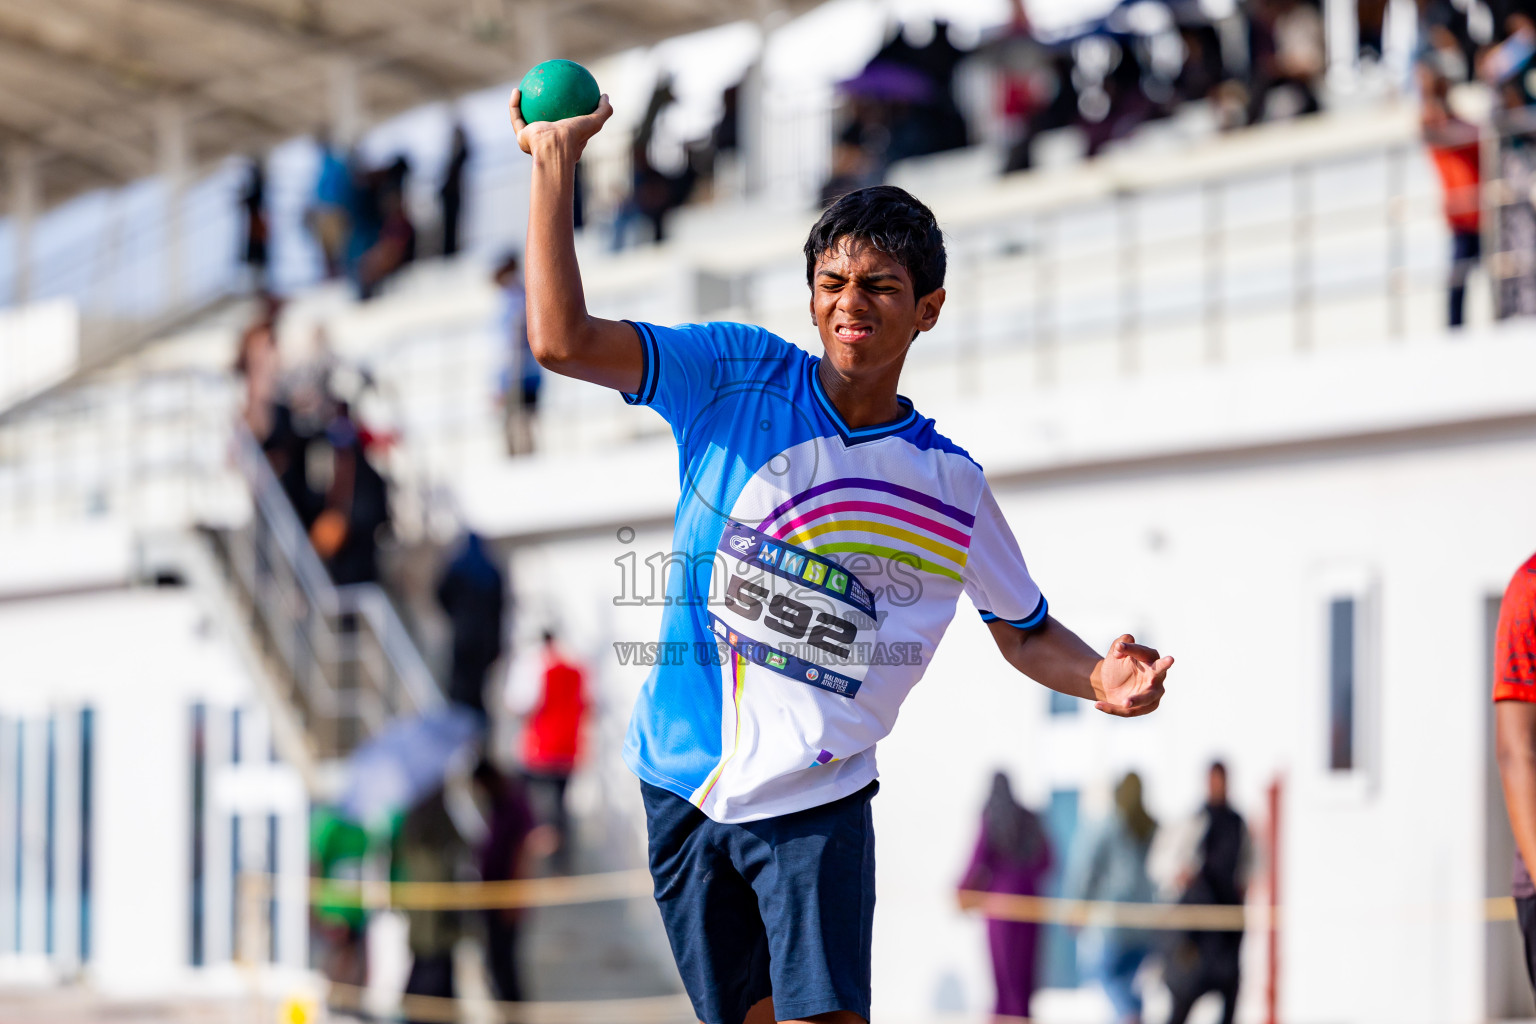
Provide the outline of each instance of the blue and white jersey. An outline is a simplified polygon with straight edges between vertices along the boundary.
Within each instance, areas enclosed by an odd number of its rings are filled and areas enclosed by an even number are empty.
[[[741,822],[798,811],[850,795],[876,778],[875,745],[893,728],[901,702],[921,677],[964,591],[988,621],[1001,618],[1024,630],[1043,623],[1048,610],[978,465],[901,398],[902,415],[889,424],[850,430],[824,392],[816,374],[820,360],[761,328],[731,322],[667,328],[637,323],[646,359],[641,390],[625,400],[654,408],[672,425],[679,451],[681,494],[677,510],[659,658],[636,703],[625,744],[625,762],[640,778],[688,799],[715,821]]]

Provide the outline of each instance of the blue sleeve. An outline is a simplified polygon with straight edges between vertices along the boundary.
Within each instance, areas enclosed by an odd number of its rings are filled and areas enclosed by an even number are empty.
[[[669,422],[679,442],[721,389],[744,380],[764,380],[784,358],[788,343],[760,327],[736,323],[722,322],[664,327],[652,324],[630,322],[641,338],[644,366],[640,390],[622,395],[628,404],[649,406]]]

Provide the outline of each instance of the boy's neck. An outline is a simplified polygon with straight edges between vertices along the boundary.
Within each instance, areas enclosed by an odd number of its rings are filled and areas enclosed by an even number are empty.
[[[848,428],[858,429],[892,422],[900,417],[903,408],[896,397],[901,367],[899,363],[888,371],[869,378],[851,378],[840,375],[829,359],[823,358],[817,368],[818,377],[825,392]]]

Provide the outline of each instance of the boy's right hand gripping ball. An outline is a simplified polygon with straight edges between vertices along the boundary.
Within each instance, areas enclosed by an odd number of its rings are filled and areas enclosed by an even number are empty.
[[[521,92],[520,109],[525,122],[554,121],[590,114],[597,109],[600,99],[600,90],[592,74],[581,65],[569,60],[557,59],[539,63],[526,73],[519,86]]]

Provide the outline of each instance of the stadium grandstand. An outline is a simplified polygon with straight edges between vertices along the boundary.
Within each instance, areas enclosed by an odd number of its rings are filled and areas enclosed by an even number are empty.
[[[746,321],[819,353],[807,315],[805,236],[826,204],[861,185],[898,184],[932,207],[948,244],[947,303],[908,356],[901,392],[980,462],[1053,612],[1102,650],[1123,630],[1179,658],[1157,715],[1122,722],[1016,677],[965,601],[880,756],[873,1018],[892,1023],[997,1021],[986,917],[1039,927],[1030,1021],[1075,1024],[1115,1019],[1095,965],[1117,922],[1153,935],[1136,982],[1150,1023],[1173,1011],[1178,941],[1200,926],[1242,935],[1237,1021],[1460,1024],[1536,1018],[1508,883],[1516,854],[1495,764],[1492,641],[1506,580],[1536,546],[1536,271],[1530,15],[1482,2],[1059,0],[1040,4],[907,0],[115,0],[0,0],[0,298],[0,1020],[645,1022],[694,1021],[646,875],[646,816],[622,752],[631,708],[651,669],[674,553],[678,439],[655,412],[530,363],[517,268],[527,224],[530,167],[507,120],[507,94],[531,65],[555,55],[588,65],[616,109],[583,158],[575,221],[586,300],[594,315],[652,324]],[[996,770],[1041,821],[1054,864],[1019,905],[958,898]],[[1200,812],[1216,760],[1253,840],[1247,890],[1232,907],[1180,907],[1179,824]],[[1157,823],[1146,898],[1118,909],[1073,880],[1128,771]],[[496,876],[480,854],[501,827],[476,765],[475,749],[529,796],[519,869]],[[555,770],[534,763],[559,664],[583,679],[579,757]],[[494,579],[489,650],[464,690],[472,619],[453,589]],[[513,984],[494,963],[501,919],[518,921]],[[429,956],[445,962],[451,988],[420,988]],[[1219,1020],[1214,994],[1188,1019]]]

